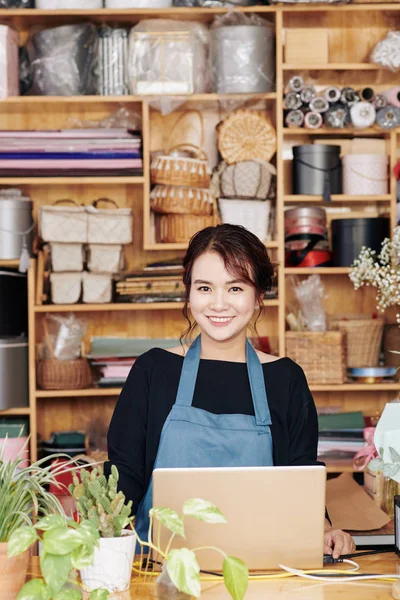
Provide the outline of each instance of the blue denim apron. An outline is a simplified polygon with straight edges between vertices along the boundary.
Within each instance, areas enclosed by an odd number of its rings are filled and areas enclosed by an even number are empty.
[[[248,340],[246,342],[246,359],[255,416],[239,414],[215,414],[192,406],[198,370],[200,362],[201,341],[199,335],[189,349],[184,359],[176,400],[163,426],[154,468],[227,467],[258,466],[273,466],[272,438],[270,428],[271,420],[265,387],[262,366],[256,353]],[[138,508],[136,519],[136,529],[142,541],[147,541],[149,522],[148,513],[152,506],[152,478],[144,497]]]

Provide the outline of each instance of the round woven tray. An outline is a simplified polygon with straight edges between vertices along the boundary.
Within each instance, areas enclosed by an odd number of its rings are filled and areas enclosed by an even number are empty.
[[[205,189],[177,186],[166,186],[158,185],[151,191],[151,207],[154,212],[165,214],[188,214],[206,216],[211,215],[213,211],[213,199],[210,191]]]
[[[241,109],[232,113],[222,122],[217,126],[218,140],[218,148],[223,159],[229,164],[250,160],[259,159],[269,162],[276,151],[276,132],[271,122],[267,116],[260,112],[247,109]]]
[[[214,216],[201,216],[182,214],[175,214],[161,215],[155,214],[156,243],[187,243],[193,235],[203,228],[214,225]]]

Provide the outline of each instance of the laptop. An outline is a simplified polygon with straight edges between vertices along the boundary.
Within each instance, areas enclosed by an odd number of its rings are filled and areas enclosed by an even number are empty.
[[[326,468],[321,466],[298,466],[294,467],[239,467],[155,469],[153,473],[153,506],[171,508],[182,514],[183,501],[193,498],[201,498],[216,504],[227,520],[228,524],[208,524],[186,516],[184,520],[186,539],[176,537],[172,548],[187,547],[191,549],[204,546],[216,546],[229,555],[242,559],[250,570],[278,570],[280,564],[296,568],[310,569],[323,567],[323,555],[325,508]],[[201,569],[211,571],[221,571],[223,558],[217,551],[203,550],[196,553]],[[171,534],[161,525],[161,547],[166,547]],[[152,539],[157,539],[158,525],[156,520]]]

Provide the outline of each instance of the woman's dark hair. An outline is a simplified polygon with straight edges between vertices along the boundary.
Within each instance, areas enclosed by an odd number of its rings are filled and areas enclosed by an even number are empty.
[[[186,290],[183,314],[189,325],[180,338],[187,339],[194,330],[196,323],[192,323],[189,316],[188,304],[192,280],[192,271],[195,260],[206,252],[215,252],[221,257],[228,272],[255,287],[257,297],[260,301],[259,311],[255,325],[262,314],[262,306],[261,301],[266,291],[271,289],[272,280],[274,269],[266,248],[259,238],[240,225],[223,224],[212,227],[208,227],[196,233],[191,239],[183,263],[184,270],[183,280]]]

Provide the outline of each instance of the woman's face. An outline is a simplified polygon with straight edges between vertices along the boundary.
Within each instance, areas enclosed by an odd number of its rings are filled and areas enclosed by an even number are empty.
[[[214,252],[206,252],[195,260],[192,271],[190,296],[189,297],[191,313],[203,333],[213,340],[220,342],[227,341],[238,336],[246,334],[246,330],[257,306],[256,292],[255,287],[244,282],[228,272],[220,255]]]

